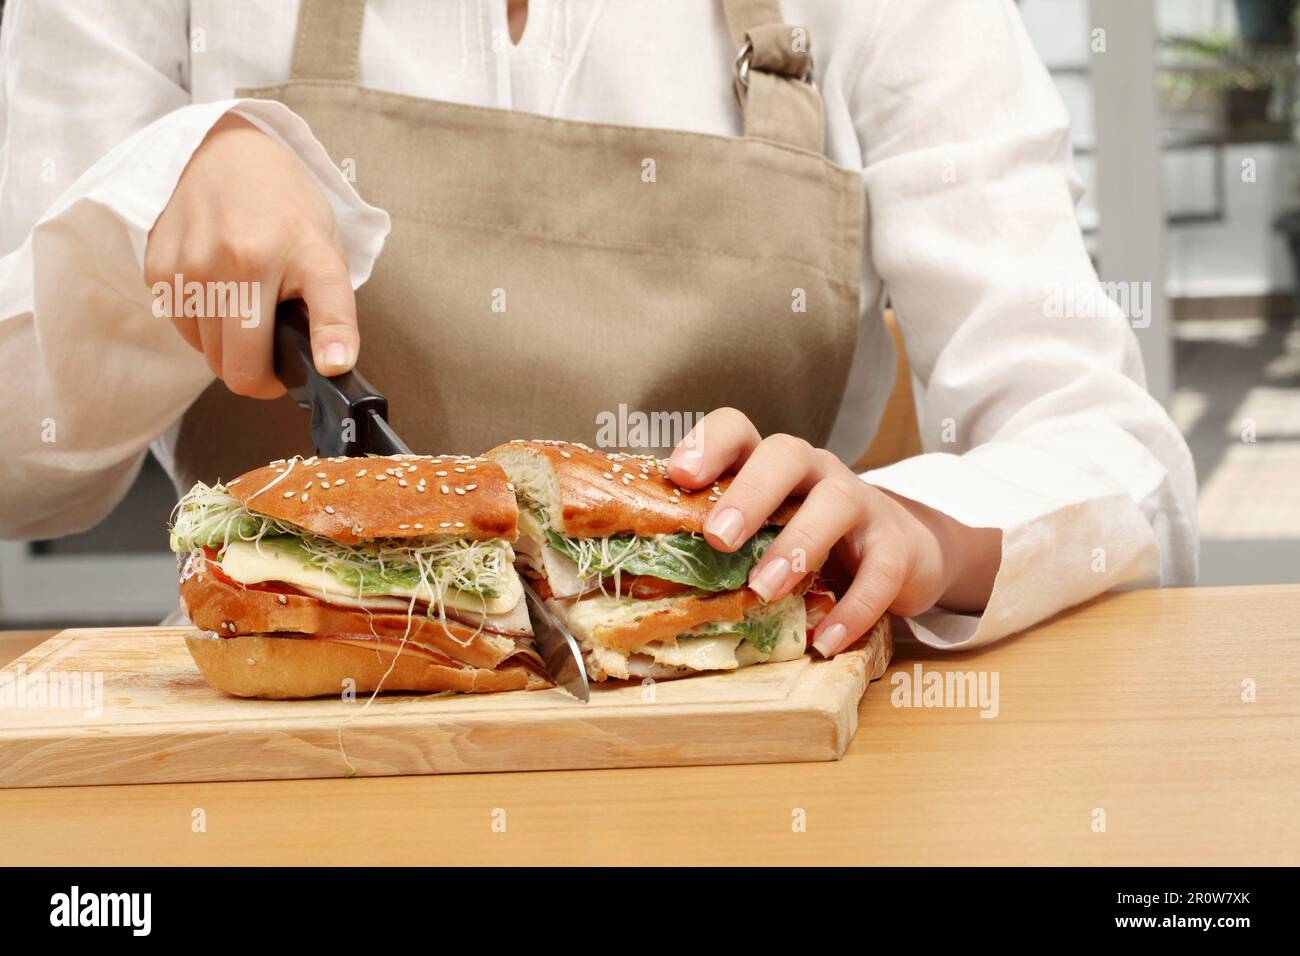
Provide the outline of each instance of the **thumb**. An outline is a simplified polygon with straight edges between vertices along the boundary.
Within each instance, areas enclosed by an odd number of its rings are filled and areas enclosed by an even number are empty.
[[[350,370],[356,364],[359,346],[355,299],[347,267],[339,251],[325,242],[303,244],[295,249],[286,263],[282,283],[281,298],[301,297],[306,303],[309,315],[311,345],[316,368],[322,375],[335,376]]]

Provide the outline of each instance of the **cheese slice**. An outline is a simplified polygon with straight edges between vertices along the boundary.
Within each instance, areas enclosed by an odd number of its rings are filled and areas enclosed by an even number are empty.
[[[426,584],[413,587],[394,584],[382,595],[359,596],[356,588],[348,585],[329,569],[304,564],[294,552],[283,550],[266,541],[259,546],[250,542],[236,541],[226,546],[221,558],[221,571],[231,579],[242,584],[282,582],[331,603],[354,604],[363,599],[370,607],[371,598],[415,599],[434,604],[436,596]],[[444,606],[479,614],[496,615],[511,611],[521,602],[522,586],[509,560],[502,559],[502,592],[494,598],[448,588],[442,593]]]
[[[652,654],[654,661],[658,664],[669,666],[682,666],[695,670],[734,670],[740,666],[737,655],[737,647],[744,639],[735,633],[707,637],[679,638],[674,642],[666,642],[647,646],[640,653]]]

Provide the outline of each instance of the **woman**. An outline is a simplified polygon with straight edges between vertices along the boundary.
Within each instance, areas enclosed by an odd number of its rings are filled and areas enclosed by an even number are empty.
[[[671,476],[686,487],[705,487],[727,469],[739,476],[712,511],[706,537],[724,551],[742,543],[789,492],[807,495],[800,512],[754,570],[751,587],[773,601],[834,547],[853,581],[814,639],[824,655],[844,649],[886,610],[910,616],[921,640],[948,648],[987,643],[1114,586],[1190,582],[1195,578],[1195,480],[1184,440],[1145,388],[1139,351],[1123,315],[1102,293],[1078,233],[1066,116],[1010,2],[774,0],[540,0],[413,4],[398,0],[137,1],[112,18],[70,0],[9,0],[3,31],[5,113],[0,284],[0,363],[9,386],[0,467],[0,534],[18,538],[68,533],[95,523],[124,495],[150,443],[182,487],[301,449],[306,432],[271,371],[270,324],[255,316],[215,316],[163,294],[190,281],[307,300],[319,370],[337,374],[358,362],[392,402],[395,425],[415,447],[474,452],[516,436],[591,440],[599,416],[617,408],[707,414],[671,457]],[[869,442],[891,382],[894,354],[878,315],[887,288],[920,386],[924,455],[858,477],[849,468]],[[1055,288],[1088,299],[1078,318],[1056,318],[1045,303]]]

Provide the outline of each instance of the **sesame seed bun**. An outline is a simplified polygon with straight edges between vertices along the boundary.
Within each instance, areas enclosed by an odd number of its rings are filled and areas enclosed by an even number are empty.
[[[547,509],[552,529],[570,538],[594,538],[626,533],[645,536],[683,532],[701,533],[708,514],[733,478],[724,475],[711,485],[695,491],[682,488],[668,479],[666,463],[653,457],[601,452],[582,444],[557,441],[517,440],[500,445],[486,453],[486,457],[500,464],[515,486],[540,493],[540,504]],[[782,525],[792,517],[800,502],[790,498],[768,519],[767,524]]]
[[[252,511],[295,525],[306,532],[347,544],[378,538],[422,538],[451,536],[470,540],[515,539],[517,514],[514,494],[504,471],[495,463],[482,458],[451,456],[375,456],[362,458],[315,458],[282,460],[254,470],[226,483],[227,491]]]

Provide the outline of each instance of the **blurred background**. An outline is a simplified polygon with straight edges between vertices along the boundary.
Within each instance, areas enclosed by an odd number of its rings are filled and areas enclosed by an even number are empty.
[[[1300,322],[1296,321],[1300,251],[1300,62],[1297,58],[1297,0],[1020,0],[1024,21],[1071,114],[1077,166],[1087,189],[1078,216],[1103,281],[1150,284],[1150,324],[1138,330],[1152,391],[1167,407],[1189,440],[1200,482],[1201,584],[1300,582]],[[54,627],[83,623],[155,623],[175,606],[174,568],[163,530],[174,496],[169,480],[150,458],[129,497],[100,528],[54,542],[0,542],[0,628]]]

